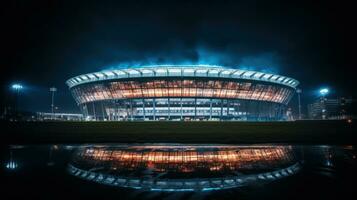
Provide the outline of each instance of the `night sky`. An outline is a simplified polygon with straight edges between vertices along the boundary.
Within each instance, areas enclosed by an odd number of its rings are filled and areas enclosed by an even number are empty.
[[[56,99],[59,112],[80,112],[65,85],[66,80],[76,75],[118,67],[158,64],[212,64],[271,72],[292,77],[300,81],[303,92],[303,103],[306,104],[312,101],[320,87],[327,86],[331,89],[333,96],[356,97],[356,75],[352,72],[356,65],[353,61],[355,34],[351,31],[356,24],[353,20],[354,12],[353,5],[310,1],[293,3],[265,1],[247,1],[243,3],[236,1],[120,1],[81,1],[20,1],[12,0],[7,3],[2,3],[1,20],[1,80],[2,90],[1,107],[10,103],[13,92],[9,90],[11,83],[20,82],[26,87],[21,94],[21,108],[30,111],[50,111],[50,98],[49,87],[54,86],[58,88]],[[290,102],[293,108],[296,103],[296,97]]]

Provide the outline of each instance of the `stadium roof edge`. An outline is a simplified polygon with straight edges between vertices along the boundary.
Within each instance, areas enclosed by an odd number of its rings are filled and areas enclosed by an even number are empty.
[[[223,78],[227,78],[249,80],[255,80],[269,82],[284,85],[291,87],[295,89],[299,85],[299,81],[292,78],[275,74],[256,71],[231,68],[222,66],[212,65],[147,65],[149,66],[136,67],[119,69],[105,70],[97,72],[84,74],[76,76],[67,80],[66,84],[71,88],[78,85],[88,83],[106,80],[111,80],[127,78],[154,77],[202,77]]]

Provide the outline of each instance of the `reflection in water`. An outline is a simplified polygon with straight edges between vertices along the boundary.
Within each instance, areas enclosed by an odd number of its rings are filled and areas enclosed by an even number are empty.
[[[59,199],[89,199],[105,197],[119,199],[263,199],[326,199],[338,197],[342,199],[349,199],[356,195],[355,184],[357,177],[357,150],[355,146],[303,145],[244,145],[185,145],[181,146],[177,144],[125,145],[53,145],[7,146],[1,153],[2,179],[2,196],[10,196],[14,198],[51,199],[55,197]],[[154,191],[211,191],[212,192],[151,192]],[[220,189],[233,188],[228,190]]]
[[[182,146],[177,145],[155,146],[91,146],[81,147],[75,152],[71,162],[67,170],[72,174],[83,179],[109,185],[156,191],[197,191],[218,190],[243,186],[259,182],[263,183],[292,175],[300,170],[301,165],[296,156],[294,150],[291,146],[209,146],[198,145]]]
[[[14,170],[18,168],[19,165],[18,164],[14,159],[13,157],[13,153],[14,152],[10,151],[9,161],[5,164],[7,165],[5,165],[6,169],[10,170]]]
[[[12,170],[16,169],[18,166],[18,164],[17,163],[13,161],[8,161],[10,162],[6,163],[6,168]]]

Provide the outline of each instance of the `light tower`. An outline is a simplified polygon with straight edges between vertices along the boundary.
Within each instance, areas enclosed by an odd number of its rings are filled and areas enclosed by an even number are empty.
[[[51,107],[52,119],[54,119],[54,95],[57,90],[57,88],[53,87],[50,88],[51,96]]]
[[[327,88],[321,88],[319,91],[319,92],[321,96],[321,105],[322,103],[321,109],[322,107],[321,113],[322,119],[326,119],[326,110],[325,99],[326,101],[325,96],[329,93],[329,89]]]
[[[323,97],[324,97],[329,93],[329,89],[327,88],[323,88],[319,90],[320,95]]]
[[[19,109],[19,98],[20,92],[23,88],[24,87],[20,84],[18,83],[14,83],[16,84],[11,85],[11,89],[15,91],[16,93],[16,101],[15,103],[16,109],[15,109],[17,113]]]

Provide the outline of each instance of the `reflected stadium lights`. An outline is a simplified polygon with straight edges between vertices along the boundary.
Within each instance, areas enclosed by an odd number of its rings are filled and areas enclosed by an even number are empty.
[[[18,168],[18,164],[17,163],[13,161],[9,161],[6,165],[6,169],[13,170],[17,168]]]
[[[290,146],[276,146],[272,147],[264,146],[252,146],[248,147],[244,146],[183,146],[179,148],[171,146],[160,146],[156,147],[148,146],[142,146],[138,148],[134,146],[96,146],[92,147],[79,148],[74,154],[71,161],[68,166],[68,172],[72,175],[86,180],[108,185],[119,187],[127,187],[135,189],[141,189],[153,191],[204,191],[228,189],[252,184],[257,181],[261,183],[275,180],[295,174],[299,171],[300,165],[292,147]]]

